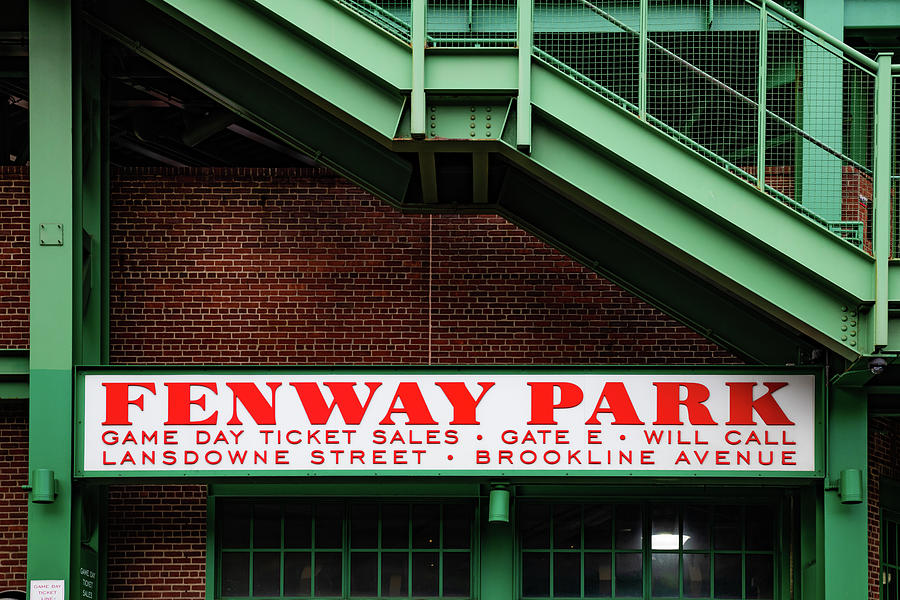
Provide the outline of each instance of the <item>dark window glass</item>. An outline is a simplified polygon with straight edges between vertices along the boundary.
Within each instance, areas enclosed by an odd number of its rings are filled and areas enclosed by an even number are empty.
[[[887,562],[894,565],[897,565],[897,528],[896,524],[890,521],[885,521],[887,531],[886,544],[886,554]]]
[[[746,528],[747,550],[772,550],[773,546],[774,517],[774,512],[770,507],[764,506],[746,506]]]
[[[262,504],[254,507],[253,534],[253,546],[255,549],[260,548],[281,548],[281,507],[277,504]]]
[[[418,552],[412,554],[412,596],[439,596],[439,554],[436,552]]]
[[[585,597],[590,598],[606,598],[611,597],[612,589],[612,574],[611,567],[612,555],[609,553],[586,553],[584,557],[584,589]]]
[[[316,552],[314,556],[315,564],[315,591],[318,596],[340,596],[342,587],[342,558],[340,552]]]
[[[408,568],[409,554],[405,553],[382,553],[381,595],[387,597],[408,596]]]
[[[350,592],[351,596],[377,596],[378,592],[378,570],[377,566],[378,558],[378,554],[374,552],[352,552],[350,555]]]
[[[685,506],[683,514],[683,528],[682,539],[684,550],[705,549],[709,549],[710,524],[711,511],[709,507],[697,506]]]
[[[276,596],[280,595],[280,586],[281,576],[280,569],[281,555],[277,552],[258,552],[253,554],[253,596]]]
[[[556,549],[579,549],[581,545],[581,509],[580,505],[556,505],[553,509],[553,547]]]
[[[471,528],[474,517],[472,506],[465,504],[446,504],[443,509],[444,517],[443,524],[443,547],[447,549],[468,549],[471,544]]]
[[[524,596],[548,596],[550,592],[550,554],[542,552],[528,552],[522,556],[523,569],[522,592]]]
[[[443,595],[453,597],[464,597],[470,595],[470,582],[471,578],[470,569],[470,553],[445,553],[443,556]]]
[[[312,574],[311,553],[307,552],[287,552],[284,557],[284,594],[287,596],[306,596],[311,594],[311,578]]]
[[[637,505],[617,505],[615,513],[615,520],[616,528],[615,532],[617,549],[642,549],[642,528],[641,507]]]
[[[687,598],[708,598],[710,595],[710,563],[708,554],[685,554],[683,557],[683,584],[684,596]]]
[[[652,549],[661,550],[675,550],[679,549],[679,528],[678,511],[676,507],[668,506],[654,506],[651,512],[651,545]]]
[[[675,553],[653,553],[651,559],[651,593],[656,597],[673,596],[678,595],[679,583],[679,575],[678,571],[679,563],[679,555]]]
[[[581,582],[582,578],[581,569],[581,553],[554,553],[553,588],[554,596],[569,597],[576,597],[581,595]]]
[[[597,506],[588,505],[584,507],[584,547],[587,549],[608,549],[612,547],[612,507],[603,505]]]
[[[615,570],[616,574],[615,583],[616,587],[615,589],[616,597],[641,597],[643,588],[642,581],[643,570],[642,565],[642,555],[638,553],[619,553],[615,555]]]
[[[228,504],[223,507],[221,518],[228,526],[222,528],[221,535],[222,548],[250,548],[250,541],[251,507],[245,504]]]
[[[440,524],[440,506],[435,504],[426,504],[412,506],[412,548],[436,548],[439,546]]]
[[[774,585],[773,558],[771,555],[760,555],[752,554],[747,556],[746,590],[747,598],[772,600],[773,596]]]
[[[250,552],[230,552],[222,554],[222,596],[235,596],[244,597],[249,596],[250,568]]]
[[[729,599],[741,599],[742,587],[741,555],[736,555],[716,554],[714,566],[714,593],[716,598]]]
[[[409,509],[407,505],[393,505],[389,504],[382,507],[382,548],[409,548]]]
[[[286,548],[310,548],[312,545],[312,508],[308,505],[303,505],[287,504],[284,510],[285,517],[284,532],[284,543]]]
[[[365,505],[355,504],[351,506],[350,517],[350,544],[352,548],[376,548],[378,544],[378,512],[377,505]]]
[[[715,549],[720,550],[741,550],[741,521],[742,509],[738,506],[718,506],[715,510],[714,539]]]
[[[536,504],[529,503],[524,505],[520,511],[519,520],[519,529],[522,535],[522,548],[550,548],[550,531],[549,527],[550,519],[550,510],[548,505]]]
[[[327,503],[316,506],[315,539],[316,548],[340,548],[342,545],[342,532],[343,512],[342,505]]]

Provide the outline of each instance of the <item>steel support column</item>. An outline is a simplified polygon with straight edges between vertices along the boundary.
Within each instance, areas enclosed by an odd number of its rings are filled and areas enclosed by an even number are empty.
[[[487,501],[482,506],[482,512],[480,520],[481,534],[481,546],[480,550],[481,562],[481,591],[479,597],[494,600],[512,600],[514,596],[514,529],[512,523],[492,523],[488,521]]]
[[[832,600],[865,597],[868,584],[868,512],[866,488],[867,456],[867,400],[864,390],[832,385],[830,390],[827,432],[827,476],[824,500],[824,544],[825,577],[823,593],[818,597]],[[861,502],[842,495],[842,491],[861,485],[862,495]]]
[[[66,597],[72,597],[71,552],[74,546],[72,534],[72,368],[74,360],[73,313],[75,298],[73,270],[76,250],[80,248],[81,236],[74,226],[74,203],[76,190],[74,100],[75,96],[73,14],[76,9],[67,0],[29,0],[30,168],[30,377],[29,466],[32,482],[37,469],[51,470],[59,488],[54,502],[38,504],[31,498],[28,517],[27,580],[61,580],[65,582]]]

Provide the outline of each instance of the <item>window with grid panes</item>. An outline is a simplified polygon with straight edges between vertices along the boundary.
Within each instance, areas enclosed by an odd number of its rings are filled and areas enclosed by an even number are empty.
[[[454,502],[437,503],[292,501],[229,501],[217,504],[217,597],[233,599],[328,598],[469,598],[472,590],[472,555],[475,515],[474,503]]]
[[[525,598],[587,598],[670,599],[693,598],[718,599],[774,599],[776,570],[775,539],[775,512],[771,507],[756,505],[553,503],[521,500],[517,517],[520,551],[520,597]]]

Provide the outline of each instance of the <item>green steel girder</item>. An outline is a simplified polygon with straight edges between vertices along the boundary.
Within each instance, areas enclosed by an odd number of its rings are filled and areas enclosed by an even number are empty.
[[[449,142],[442,140],[409,141],[405,102],[412,80],[411,49],[330,0],[307,0],[301,10],[289,0],[149,0],[176,19],[168,19],[144,6],[140,15],[106,0],[101,18],[167,68],[284,139],[305,150],[331,143],[320,159],[396,205],[415,210],[448,210],[439,200],[441,152],[474,152],[482,158],[467,163],[479,190],[470,195],[489,206],[496,196],[485,192],[485,153],[498,151],[515,166],[652,251],[662,253],[692,281],[721,288],[723,305],[735,297],[761,313],[761,318],[811,338],[849,359],[872,351],[871,305],[875,299],[874,263],[870,257],[809,220],[763,194],[535,58],[530,69],[532,102],[536,112],[531,156],[517,152],[515,110],[505,120],[503,143],[492,140]],[[501,97],[500,105],[518,93],[518,59],[515,52],[428,52],[425,59],[425,92],[434,99],[445,93],[465,98]],[[723,332],[724,321],[708,327],[684,310],[679,317],[701,329],[733,337],[725,344],[750,357],[795,355],[797,338],[777,336],[787,348],[766,352],[738,330],[744,321],[736,318],[730,332]],[[558,232],[548,236],[565,248],[579,245]],[[673,311],[678,301],[656,295],[650,300]],[[303,119],[287,108],[301,106]]]
[[[126,3],[106,0],[96,4],[91,20],[94,25],[188,83],[197,87],[241,115],[373,192],[394,202],[402,202],[412,174],[412,165],[369,137],[359,133],[298,93],[258,69],[259,63],[250,64],[145,3]],[[364,85],[351,90],[363,103],[369,102],[392,114],[394,120],[387,135],[393,135],[403,104],[399,95],[394,103],[384,102],[384,94],[366,95],[374,86]],[[342,63],[331,58],[336,78],[347,69]],[[323,53],[309,49],[312,55]]]

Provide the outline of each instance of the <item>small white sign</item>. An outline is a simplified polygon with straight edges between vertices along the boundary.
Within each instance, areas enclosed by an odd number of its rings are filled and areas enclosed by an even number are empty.
[[[31,580],[30,585],[30,600],[64,600],[65,594],[65,585],[64,580]]]
[[[812,473],[816,468],[815,375],[799,373],[728,373],[704,374],[677,372],[598,373],[572,372],[499,373],[476,372],[209,373],[190,373],[112,373],[84,375],[83,469],[87,474],[125,472],[343,472],[535,472],[596,474],[646,471],[696,473],[739,472]]]

